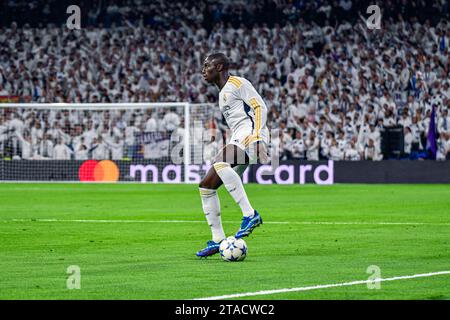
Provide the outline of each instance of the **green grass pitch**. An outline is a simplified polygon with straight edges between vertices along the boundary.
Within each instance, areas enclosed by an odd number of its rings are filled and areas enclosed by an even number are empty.
[[[257,291],[334,284],[368,279],[367,267],[371,265],[379,266],[383,278],[450,270],[450,185],[348,185],[316,186],[247,185],[246,190],[252,204],[262,215],[264,222],[246,241],[250,250],[244,262],[231,263],[223,262],[218,254],[203,261],[195,258],[195,252],[204,246],[211,235],[202,212],[198,190],[195,185],[110,184],[0,184],[0,299],[191,299]],[[450,274],[380,283],[380,289],[369,290],[367,284],[256,296],[250,299],[450,299]],[[237,232],[241,217],[239,209],[225,190],[221,189],[220,196],[225,231],[229,236]],[[66,284],[68,277],[67,268],[72,265],[80,266],[82,288],[69,290]]]

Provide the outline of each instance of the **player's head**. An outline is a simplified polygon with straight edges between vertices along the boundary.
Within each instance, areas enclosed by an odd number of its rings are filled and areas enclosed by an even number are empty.
[[[215,53],[208,55],[204,62],[202,70],[202,74],[205,80],[210,83],[218,80],[221,73],[228,71],[229,67],[229,61],[227,57],[222,53]]]

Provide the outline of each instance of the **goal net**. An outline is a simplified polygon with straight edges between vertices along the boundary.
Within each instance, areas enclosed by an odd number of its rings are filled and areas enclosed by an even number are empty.
[[[52,104],[0,104],[0,181],[83,182],[133,182],[198,183],[208,168],[211,160],[223,144],[223,139],[229,138],[229,132],[222,120],[221,113],[214,104],[167,103]]]

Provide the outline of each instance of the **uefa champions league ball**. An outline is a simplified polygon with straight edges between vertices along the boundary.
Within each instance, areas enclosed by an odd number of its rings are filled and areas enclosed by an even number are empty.
[[[237,239],[231,236],[221,242],[219,249],[221,256],[223,260],[231,262],[236,261],[241,261],[245,259],[247,252],[247,245],[243,239]]]

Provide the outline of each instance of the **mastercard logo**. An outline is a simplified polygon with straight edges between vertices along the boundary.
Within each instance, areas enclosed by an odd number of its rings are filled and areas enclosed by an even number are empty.
[[[78,174],[79,176],[79,180],[83,182],[87,182],[91,181],[98,182],[117,182],[119,178],[120,173],[118,167],[113,161],[107,160],[98,161],[94,160],[87,160],[80,166]]]

